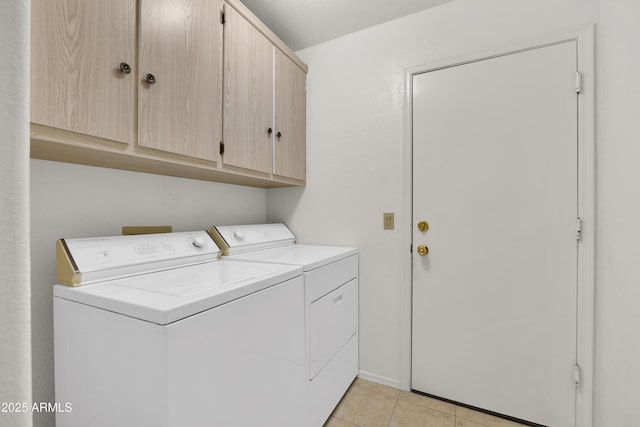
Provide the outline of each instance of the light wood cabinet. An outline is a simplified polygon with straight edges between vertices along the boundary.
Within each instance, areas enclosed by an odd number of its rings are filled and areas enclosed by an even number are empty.
[[[305,184],[305,93],[306,65],[238,0],[32,0],[31,157],[36,158],[269,188]]]
[[[225,58],[224,147],[223,164],[271,174],[280,177],[304,182],[306,173],[306,72],[272,43],[254,26],[232,7],[227,7],[225,12],[227,19],[225,31]]]
[[[305,180],[306,170],[306,73],[278,49],[275,50],[275,120],[274,175],[301,180]]]
[[[220,0],[140,0],[139,73],[140,82],[138,91],[139,115],[138,144],[142,147],[150,148],[212,161],[216,161],[222,134],[222,26],[220,20],[222,6]]]
[[[273,78],[274,74],[273,59],[273,44],[238,12],[230,6],[225,8],[225,41],[224,64],[225,71],[224,90],[224,126],[223,135],[224,147],[223,164],[268,174],[272,172],[273,142]]]
[[[133,143],[135,134],[136,40],[136,0],[32,0],[31,83],[31,122],[52,127],[125,143]]]

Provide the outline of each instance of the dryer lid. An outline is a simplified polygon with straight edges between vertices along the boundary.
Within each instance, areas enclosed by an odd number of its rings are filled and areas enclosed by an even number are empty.
[[[285,246],[231,256],[225,259],[286,264],[302,266],[304,271],[307,272],[324,266],[348,257],[358,254],[357,248],[340,246],[318,245],[297,244],[293,245]]]

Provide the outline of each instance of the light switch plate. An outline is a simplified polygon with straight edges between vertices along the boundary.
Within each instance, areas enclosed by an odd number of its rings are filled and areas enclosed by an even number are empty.
[[[395,213],[392,212],[388,213],[383,213],[383,229],[388,230],[393,230],[394,228],[394,214]]]

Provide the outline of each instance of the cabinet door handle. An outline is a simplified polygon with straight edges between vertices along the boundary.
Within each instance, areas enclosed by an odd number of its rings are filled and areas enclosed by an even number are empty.
[[[273,131],[271,127],[267,130],[268,135],[272,135]]]
[[[147,74],[145,78],[145,82],[150,85],[152,85],[156,83],[156,79],[154,75],[152,74]]]
[[[282,137],[282,133],[280,131],[276,134],[277,138],[281,139],[280,138]]]
[[[120,71],[124,74],[130,74],[132,70],[131,69],[130,65],[124,62],[121,62],[120,65]]]

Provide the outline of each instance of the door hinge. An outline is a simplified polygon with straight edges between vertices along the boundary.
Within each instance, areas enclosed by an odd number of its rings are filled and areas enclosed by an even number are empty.
[[[221,24],[225,24],[226,23],[225,14],[224,10],[221,10],[220,13],[220,22]]]
[[[220,140],[219,147],[220,147],[219,149],[220,155],[224,155],[224,143],[221,141]]]
[[[582,233],[583,221],[581,218],[577,218],[576,223],[576,240],[580,241],[582,236]]]
[[[576,93],[580,94],[582,91],[583,80],[582,76],[583,77],[581,72],[576,72]]]
[[[576,364],[574,366],[574,381],[576,386],[580,385],[582,382],[582,373],[580,365]]]
[[[410,253],[413,253],[413,246],[411,243],[410,248]]]

